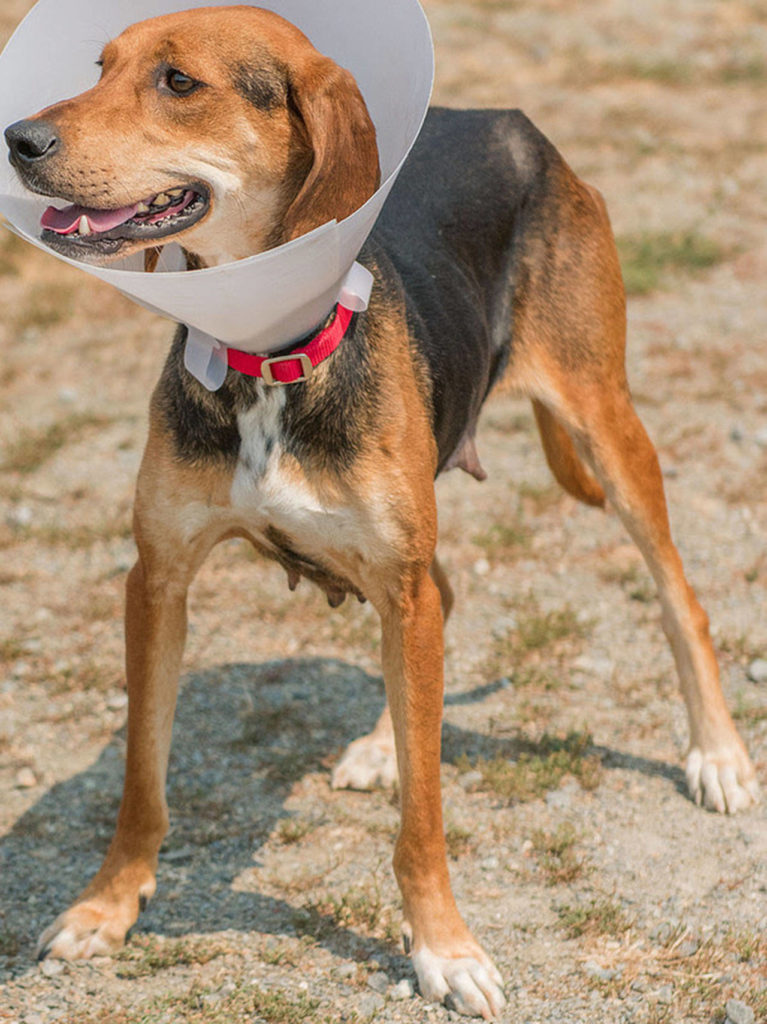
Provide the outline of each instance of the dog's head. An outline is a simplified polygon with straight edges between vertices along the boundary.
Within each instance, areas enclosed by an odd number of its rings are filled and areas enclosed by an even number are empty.
[[[43,240],[57,251],[77,259],[101,263],[174,240],[209,265],[240,259],[301,235],[328,221],[348,217],[374,193],[380,180],[375,131],[352,75],[318,52],[298,29],[274,13],[250,7],[202,8],[136,23],[103,49],[101,81],[91,90],[48,108],[6,129],[11,161],[29,190],[74,204],[43,215]]]

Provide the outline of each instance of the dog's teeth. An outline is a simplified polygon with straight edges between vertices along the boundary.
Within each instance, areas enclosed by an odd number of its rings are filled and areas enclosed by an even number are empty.
[[[78,228],[78,234],[82,236],[87,236],[93,233],[86,215],[82,215],[79,221]]]
[[[170,189],[167,191],[167,195],[174,198],[177,198],[183,195],[186,189],[180,188],[176,188],[174,189]]]
[[[150,206],[144,202],[139,202],[136,208],[136,212],[142,214],[148,213],[150,210]]]
[[[154,199],[152,203],[153,206],[165,206],[169,204],[170,200],[168,195],[164,193],[159,193]]]

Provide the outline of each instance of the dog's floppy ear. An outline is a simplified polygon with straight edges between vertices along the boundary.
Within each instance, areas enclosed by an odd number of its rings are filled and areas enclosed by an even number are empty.
[[[352,75],[328,58],[320,57],[294,69],[290,77],[290,101],[306,132],[313,154],[313,163],[303,184],[283,219],[283,241],[289,241],[331,220],[342,220],[354,212],[379,188],[380,176],[375,130],[362,97]]]

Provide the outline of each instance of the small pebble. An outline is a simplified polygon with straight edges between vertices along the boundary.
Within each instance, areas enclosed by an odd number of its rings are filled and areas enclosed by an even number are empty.
[[[412,998],[414,994],[414,990],[412,982],[408,978],[404,978],[397,983],[391,990],[390,995],[391,999],[395,1001],[402,1001]]]
[[[340,965],[336,969],[336,974],[341,978],[346,978],[354,976],[357,972],[357,965],[354,963],[345,963]]]
[[[475,769],[466,772],[460,775],[458,779],[459,784],[464,790],[469,791],[477,787],[482,781],[483,777],[481,772]]]
[[[762,428],[754,435],[754,439],[760,447],[767,447],[767,428]]]
[[[385,1003],[383,996],[375,992],[371,992],[360,999],[358,1008],[360,1016],[364,1019],[372,1016],[384,1007]]]
[[[748,679],[758,684],[767,683],[767,659],[757,658],[750,663],[747,670]]]
[[[676,951],[679,956],[684,958],[692,956],[698,951],[700,943],[695,939],[688,939],[679,945]]]
[[[755,1020],[755,1015],[753,1010],[746,1004],[739,1000],[731,999],[726,1002],[725,1007],[727,1018],[727,1024],[754,1024]]]
[[[744,432],[742,426],[739,424],[734,424],[730,430],[729,437],[731,441],[737,442],[741,442],[744,438]]]
[[[112,710],[119,710],[125,708],[128,703],[128,696],[126,692],[118,692],[107,699],[107,707]]]
[[[545,799],[547,806],[554,809],[563,809],[569,807],[572,802],[572,798],[571,793],[566,790],[560,789],[550,791],[546,794]]]
[[[661,1003],[670,1003],[673,998],[673,993],[674,989],[672,984],[666,984],[657,991],[656,996],[657,1001]]]
[[[64,970],[65,966],[61,960],[49,959],[45,959],[40,966],[41,973],[47,977],[54,977],[60,974]]]
[[[17,788],[31,788],[36,786],[38,781],[32,769],[28,767],[24,767],[17,772],[15,780]]]
[[[7,524],[12,527],[24,527],[30,525],[34,514],[30,506],[20,505],[9,511],[6,517]]]
[[[613,969],[603,968],[598,965],[595,961],[590,960],[586,962],[584,969],[589,976],[599,980],[608,981],[616,977],[617,971]]]
[[[367,976],[367,985],[375,992],[382,994],[386,992],[389,986],[389,979],[385,972],[381,971],[377,971]]]

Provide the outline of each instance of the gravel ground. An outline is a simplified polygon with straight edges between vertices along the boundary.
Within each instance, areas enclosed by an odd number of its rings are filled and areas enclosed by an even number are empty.
[[[122,684],[121,594],[134,551],[129,530],[132,489],[145,435],[147,398],[168,347],[168,325],[8,236],[0,241],[0,551],[0,858],[0,1020],[31,1023],[447,1021],[456,1014],[421,1002],[398,942],[399,905],[389,861],[397,824],[396,793],[333,792],[329,772],[347,742],[374,723],[382,701],[376,622],[369,608],[350,604],[332,612],[306,583],[289,595],[283,574],[234,541],[214,550],[191,592],[189,642],[170,773],[172,829],[161,854],[158,892],[121,957],[81,964],[33,963],[34,938],[95,871],[111,833],[121,785],[125,706]],[[701,812],[686,797],[681,768],[687,726],[649,577],[614,514],[583,508],[561,493],[548,476],[528,406],[501,392],[489,404],[478,440],[487,482],[452,473],[439,482],[442,558],[458,596],[448,635],[443,781],[453,879],[459,905],[508,981],[505,1023],[767,1021],[767,829],[764,806],[731,819]],[[427,0],[437,51],[437,101],[453,105],[521,106],[563,151],[575,170],[605,193],[632,286],[629,364],[635,402],[660,452],[676,540],[713,626],[728,697],[764,785],[767,750],[767,369],[765,301],[767,194],[767,7],[759,0],[516,2]],[[3,0],[0,29],[6,35],[28,5],[22,0]]]

